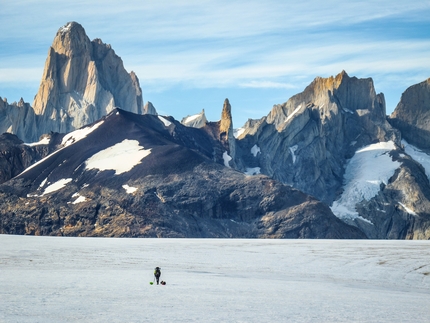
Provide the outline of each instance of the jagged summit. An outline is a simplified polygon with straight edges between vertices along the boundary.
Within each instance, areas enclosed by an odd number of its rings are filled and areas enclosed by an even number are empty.
[[[205,114],[205,110],[203,108],[202,111],[200,113],[193,115],[187,115],[189,116],[183,118],[181,121],[182,124],[189,127],[199,128],[204,127],[207,123],[208,122]]]
[[[322,221],[332,217],[328,204],[338,218],[359,228],[368,238],[429,238],[430,197],[428,156],[413,145],[430,152],[430,79],[407,89],[395,111],[387,123],[384,95],[376,93],[372,79],[349,76],[345,71],[327,78],[317,77],[305,89],[284,103],[275,105],[268,115],[258,120],[249,120],[235,139],[234,135],[231,103],[225,98],[219,122],[207,122],[204,112],[183,119],[182,124],[170,117],[157,116],[156,110],[150,102],[143,108],[142,92],[137,75],[126,71],[121,59],[110,46],[99,39],[90,41],[82,25],[71,21],[59,29],[49,50],[41,83],[33,107],[21,100],[12,104],[0,98],[0,131],[17,135],[3,135],[0,158],[2,189],[2,215],[10,221],[2,230],[8,232],[62,234],[72,226],[74,231],[68,234],[117,235],[116,230],[138,230],[130,235],[149,236],[160,234],[190,236],[328,237]],[[103,233],[92,222],[99,214],[103,215],[97,226],[114,220],[122,222],[112,230],[105,226]],[[53,188],[60,188],[67,186],[46,209]],[[129,170],[123,171],[123,167],[134,160],[130,153],[139,157]],[[303,195],[285,188],[277,181],[303,191]],[[289,193],[306,200],[300,207]],[[282,227],[297,220],[294,231]],[[175,214],[181,216],[165,225],[165,220]],[[312,218],[317,233],[307,229]],[[317,204],[305,194],[311,195],[326,204]],[[52,222],[63,215],[61,228]],[[49,214],[44,225],[40,226],[43,214]],[[81,207],[70,208],[85,201],[93,201]],[[134,199],[128,195],[138,191],[140,195]],[[22,223],[16,227],[17,215],[21,217]],[[196,227],[196,217],[203,219]],[[51,134],[38,140],[43,133]],[[280,193],[266,190],[271,187]],[[31,165],[23,174],[15,176]],[[287,209],[294,205],[294,213]],[[226,219],[218,223],[213,219]],[[330,220],[329,227],[337,221]],[[236,220],[243,222],[239,227]]]
[[[117,108],[101,120],[63,136],[60,143],[60,148],[0,187],[0,198],[3,202],[0,212],[0,233],[47,235],[86,236],[148,237],[301,238],[365,238],[359,230],[345,224],[335,217],[327,206],[299,191],[264,176],[248,177],[235,170],[213,161],[214,150],[222,149],[207,130],[185,127],[175,120],[153,115],[137,115]]]
[[[31,138],[24,138],[28,140],[35,140],[42,134],[52,131],[65,133],[77,129],[102,117],[117,107],[139,114],[143,113],[142,93],[137,76],[133,72],[129,73],[125,70],[121,59],[110,46],[97,39],[90,41],[83,28],[79,23],[70,22],[59,29],[49,50],[41,83],[33,104],[34,113],[39,116],[37,127],[38,132]]]
[[[69,57],[78,56],[83,54],[91,49],[91,43],[89,39],[86,34],[85,29],[79,23],[75,22],[70,22],[60,28],[57,33],[53,41],[52,46],[55,52],[60,54],[64,54]]]
[[[245,169],[259,167],[261,172],[302,190],[330,204],[341,184],[344,170],[343,164],[353,155],[357,148],[379,141],[393,140],[400,146],[400,138],[386,121],[385,110],[385,101],[382,94],[376,94],[371,78],[361,79],[350,77],[343,71],[334,77],[324,78],[318,77],[300,93],[296,94],[283,104],[275,105],[267,117],[259,122],[254,122],[252,129],[245,129],[237,144],[246,155],[241,157]],[[261,149],[261,153],[253,156],[252,149],[255,145]]]
[[[429,79],[409,87],[402,95],[399,103],[389,118],[390,123],[401,131],[404,139],[422,149],[430,152],[430,77]]]
[[[221,118],[220,132],[223,133],[223,132],[227,133],[232,129],[233,125],[231,111],[231,106],[227,97],[224,102],[222,111]]]
[[[224,102],[221,116],[220,125],[220,140],[225,143],[226,151],[224,157],[226,167],[227,166],[231,166],[235,167],[236,144],[236,140],[234,136],[233,121],[232,122],[231,106],[227,97]]]

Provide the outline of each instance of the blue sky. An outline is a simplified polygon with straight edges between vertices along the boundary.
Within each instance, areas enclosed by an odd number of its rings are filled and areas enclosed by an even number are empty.
[[[362,78],[373,77],[376,91],[385,93],[388,114],[393,111],[405,89],[430,77],[430,1],[415,1],[411,2],[392,0],[366,1],[304,0],[299,2],[286,0],[246,1],[223,0],[177,1],[96,1],[18,0],[12,1],[0,0],[0,96],[8,98],[9,102],[17,101],[22,97],[31,104],[39,86],[47,53],[58,29],[71,20],[83,25],[90,39],[99,38],[108,43],[123,60],[126,69],[135,71],[139,78],[145,102],[151,101],[160,114],[171,115],[178,119],[205,110],[209,121],[219,121],[224,99],[229,97],[235,127],[239,127],[249,118],[259,118],[268,114],[273,105],[285,102],[293,95],[300,92],[317,76],[328,77],[344,70],[351,76]]]

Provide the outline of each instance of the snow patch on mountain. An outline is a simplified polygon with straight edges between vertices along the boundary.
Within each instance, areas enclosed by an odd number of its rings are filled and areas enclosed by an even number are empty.
[[[243,126],[242,128],[238,128],[233,130],[233,134],[235,138],[237,138],[242,135],[245,131],[246,130]]]
[[[48,186],[44,191],[41,196],[43,196],[45,195],[59,190],[66,186],[68,183],[72,181],[72,178],[64,178],[66,179],[61,179],[54,183]]]
[[[389,152],[396,149],[395,145],[393,141],[389,141],[370,145],[358,150],[355,155],[348,161],[344,177],[344,181],[343,192],[339,199],[335,201],[331,207],[332,212],[338,217],[342,219],[353,219],[358,218],[370,222],[359,216],[355,208],[356,204],[364,200],[369,200],[378,194],[380,190],[381,184],[387,184],[390,177],[393,177],[395,171],[401,164],[390,157]]]
[[[261,152],[260,147],[256,146],[258,145],[256,144],[251,148],[251,152],[254,156],[255,158],[259,152],[260,154]]]
[[[286,123],[287,122],[301,109],[302,105],[301,104],[297,107],[296,108],[289,116],[288,114],[288,116],[284,122]]]
[[[290,150],[292,156],[293,164],[295,164],[296,160],[297,155],[296,157],[295,152],[298,148],[298,145],[293,145],[295,146],[289,147],[289,151]]]
[[[102,125],[104,121],[101,121],[89,127],[85,127],[71,132],[63,137],[62,144],[64,146],[68,146],[84,138],[89,134],[95,130],[101,125]]]
[[[197,118],[201,117],[201,114],[197,114],[195,115],[189,116],[185,118],[184,119],[182,123],[185,124],[195,121]]]
[[[61,33],[65,33],[69,31],[72,25],[72,23],[69,23],[65,25],[60,28]]]
[[[401,140],[404,147],[406,153],[410,156],[416,161],[422,165],[428,178],[430,179],[430,156],[416,147],[410,144],[405,140]]]
[[[85,196],[82,196],[78,193],[76,193],[71,196],[73,197],[77,197],[75,201],[72,202],[72,204],[76,204],[84,202],[87,200]]]
[[[223,154],[224,165],[227,167],[231,168],[230,164],[229,166],[229,161],[233,160],[232,159],[232,157],[228,155],[227,151],[226,150]]]
[[[137,192],[137,188],[135,187],[130,187],[130,186],[126,184],[127,185],[122,185],[122,186],[126,191],[126,193],[131,194],[135,192],[136,190]]]
[[[165,127],[169,127],[171,124],[171,122],[165,118],[161,116],[158,116],[159,120],[162,121],[165,126]]]
[[[45,178],[41,183],[39,187],[42,187],[40,188],[44,187],[47,182],[47,178]]]
[[[32,143],[23,143],[26,145],[31,147],[33,146],[44,145],[48,145],[50,141],[51,140],[47,137],[45,137],[40,140],[40,141]]]
[[[407,207],[407,206],[400,202],[398,202],[400,206],[401,205],[404,208],[407,213],[411,215],[417,216],[417,213],[415,212],[411,209]]]
[[[125,139],[124,141],[99,152],[95,154],[85,162],[87,170],[91,169],[108,170],[115,170],[115,176],[129,171],[135,166],[140,163],[140,161],[151,153],[151,149],[144,149],[144,147],[140,146],[138,141]]]
[[[259,167],[255,167],[253,168],[246,168],[246,171],[243,173],[246,175],[257,175],[261,173],[261,168]]]

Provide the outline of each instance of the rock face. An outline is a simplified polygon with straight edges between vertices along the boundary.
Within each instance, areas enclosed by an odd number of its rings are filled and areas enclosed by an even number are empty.
[[[235,237],[254,238],[258,237],[295,238],[365,238],[357,228],[347,225],[334,216],[326,205],[303,193],[265,176],[248,176],[212,161],[215,147],[222,143],[216,143],[212,128],[200,129],[186,127],[171,118],[149,115],[137,115],[121,110],[114,110],[105,118],[84,128],[75,131],[63,137],[59,149],[19,175],[0,186],[0,198],[2,202],[0,213],[0,233],[81,236],[174,237]]]
[[[26,144],[15,135],[8,133],[3,133],[0,137],[0,183],[3,183],[18,175],[27,168],[42,159],[50,153],[54,151],[58,148],[58,142],[62,135],[56,134],[50,135],[46,135],[40,142],[31,144]]]
[[[36,128],[36,117],[33,110],[29,104],[24,102],[22,98],[18,103],[8,104],[7,100],[0,98],[0,133],[9,133],[16,134],[20,138],[33,138],[34,134],[37,133]]]
[[[430,188],[428,176],[430,169],[426,170],[410,155],[412,150],[407,150],[401,140],[400,132],[386,121],[384,95],[375,93],[372,80],[352,78],[343,72],[336,76],[325,79],[317,78],[301,93],[294,96],[284,104],[275,106],[267,117],[257,120],[249,120],[236,141],[237,146],[236,163],[246,173],[263,173],[314,196],[331,206],[333,212],[344,221],[361,229],[369,238],[382,239],[430,239]],[[430,161],[430,156],[420,156],[416,160]]]
[[[385,101],[382,94],[376,94],[371,79],[350,78],[344,71],[335,77],[325,78],[317,78],[302,92],[292,97],[284,104],[274,106],[269,115],[261,120],[250,122],[244,132],[238,137],[237,144],[240,148],[240,153],[235,162],[244,169],[258,167],[262,173],[295,187],[330,204],[336,196],[342,184],[345,162],[354,155],[356,149],[374,142],[392,140],[400,145],[400,138],[397,133],[388,123],[385,118]]]
[[[37,125],[37,132],[30,138],[26,137],[25,140],[36,141],[40,135],[51,131],[65,133],[72,131],[101,118],[116,107],[121,107],[129,111],[141,114],[143,110],[142,94],[137,76],[133,72],[129,74],[124,68],[122,60],[116,55],[110,45],[105,44],[99,39],[90,41],[81,25],[75,22],[71,22],[60,28],[49,50],[40,87],[33,104],[34,113],[38,116]]]
[[[220,141],[224,143],[226,150],[224,157],[224,164],[229,167],[235,167],[236,149],[236,140],[234,136],[233,124],[231,112],[231,106],[228,99],[225,99],[222,111],[219,130],[219,137]]]
[[[144,107],[143,112],[143,114],[147,114],[158,115],[158,114],[155,108],[151,102],[147,102]]]
[[[407,140],[410,143],[430,153],[430,78],[425,81],[410,87],[402,94],[400,102],[388,120],[392,125],[400,130],[403,138]]]
[[[41,84],[32,107],[23,101],[11,104],[0,98],[0,144],[0,233],[88,236],[294,238],[430,239],[430,154],[430,88],[430,79],[406,89],[396,109],[387,122],[384,96],[375,92],[372,79],[349,77],[344,71],[335,77],[317,78],[301,93],[274,107],[266,117],[248,121],[240,131],[234,132],[230,101],[225,99],[220,122],[207,122],[204,112],[183,119],[182,124],[170,117],[159,116],[150,101],[142,108],[142,93],[137,76],[125,70],[121,60],[110,47],[97,38],[91,42],[80,24],[72,22],[60,28],[49,51]]]
[[[181,121],[182,124],[188,127],[201,128],[205,126],[208,122],[208,120],[206,118],[204,108],[201,113],[195,115],[184,117]]]
[[[371,239],[430,239],[430,190],[429,181],[424,169],[410,156],[402,149],[391,141],[369,145],[357,151],[351,160],[347,162],[341,196],[332,204],[331,209],[336,215],[347,223],[357,226]]]

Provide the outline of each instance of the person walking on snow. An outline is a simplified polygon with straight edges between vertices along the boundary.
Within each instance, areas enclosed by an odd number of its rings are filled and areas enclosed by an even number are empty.
[[[161,275],[161,269],[158,267],[156,267],[154,273],[155,278],[158,286],[159,283],[159,279]]]

